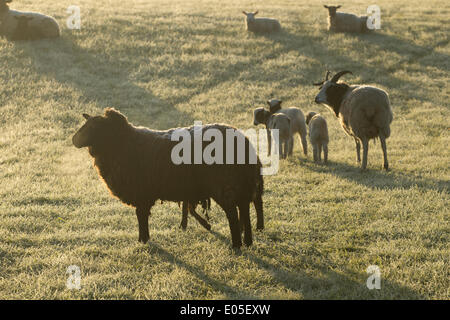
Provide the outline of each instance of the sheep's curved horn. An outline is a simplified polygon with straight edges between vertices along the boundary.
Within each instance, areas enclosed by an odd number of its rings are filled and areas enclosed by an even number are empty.
[[[347,70],[343,71],[341,71],[335,74],[330,81],[336,83],[339,79],[342,76],[348,73],[351,74],[352,74],[352,72]]]

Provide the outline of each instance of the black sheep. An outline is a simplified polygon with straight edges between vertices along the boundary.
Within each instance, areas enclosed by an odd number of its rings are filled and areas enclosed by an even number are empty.
[[[237,145],[234,143],[234,150],[228,150],[225,142],[223,146],[223,155],[234,151],[234,164],[175,164],[171,156],[172,150],[179,143],[171,140],[171,134],[175,130],[159,131],[136,127],[129,123],[126,117],[116,110],[108,108],[103,116],[95,116],[83,115],[87,121],[71,139],[76,148],[88,147],[90,155],[95,159],[94,164],[112,194],[128,205],[135,207],[139,225],[139,241],[145,243],[149,240],[148,221],[150,210],[158,199],[166,201],[197,203],[201,199],[211,198],[225,210],[229,223],[233,247],[238,248],[242,245],[239,221],[242,223],[244,231],[244,244],[252,245],[252,235],[249,212],[249,204],[254,201],[258,208],[258,216],[262,217],[262,205],[263,179],[261,175],[261,163],[248,139],[244,136],[245,146],[245,164],[237,164]],[[236,130],[235,128],[221,124],[202,125],[203,132],[210,129],[218,130],[225,138],[227,130]],[[184,128],[193,137],[194,127]],[[252,157],[257,160],[253,165],[249,161]],[[209,144],[203,142],[202,150]],[[194,148],[193,138],[190,145]]]

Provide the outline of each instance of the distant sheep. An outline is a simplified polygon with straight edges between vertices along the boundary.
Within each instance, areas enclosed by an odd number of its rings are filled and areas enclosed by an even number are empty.
[[[306,123],[309,128],[308,133],[313,150],[313,157],[315,162],[320,162],[322,150],[324,154],[324,162],[326,165],[328,158],[328,146],[329,138],[327,124],[326,120],[321,115],[314,112],[309,112],[306,117]]]
[[[278,32],[281,30],[281,26],[278,20],[271,18],[255,18],[259,11],[247,13],[246,11],[243,11],[243,14],[246,15],[246,21],[247,31],[249,31],[255,33],[267,33]]]
[[[324,5],[325,8],[328,9],[329,14],[328,19],[328,30],[336,32],[353,32],[358,33],[370,31],[367,27],[367,16],[357,16],[353,14],[348,13],[336,12],[342,5],[334,6],[330,6]]]
[[[90,155],[95,159],[94,164],[112,194],[123,202],[136,208],[136,213],[139,225],[139,241],[145,243],[149,240],[148,219],[151,209],[157,200],[195,203],[200,199],[212,198],[223,208],[227,216],[230,228],[233,248],[238,248],[242,246],[239,222],[244,226],[244,244],[252,245],[252,236],[249,212],[249,203],[255,200],[260,207],[258,211],[262,216],[263,179],[261,175],[261,164],[250,141],[233,127],[221,124],[203,125],[201,131],[212,129],[218,130],[223,137],[227,137],[226,130],[232,130],[238,139],[242,138],[245,143],[245,156],[246,164],[237,164],[237,148],[235,144],[234,164],[175,164],[172,159],[172,151],[179,142],[171,140],[175,130],[159,131],[136,127],[129,123],[126,117],[114,109],[107,108],[103,116],[91,116],[83,113],[86,122],[71,139],[76,148],[88,147]],[[190,136],[192,150],[194,145],[194,127],[178,129]],[[222,154],[226,157],[226,145],[224,141]],[[256,160],[255,164],[249,163],[250,156]]]
[[[269,116],[267,123],[267,129],[272,130],[277,129],[279,134],[279,139],[278,143],[279,151],[279,155],[283,160],[288,156],[288,151],[292,151],[291,145],[293,140],[290,119],[286,114],[280,113],[276,113]]]
[[[386,140],[390,135],[390,125],[393,119],[393,116],[388,95],[384,90],[372,86],[358,85],[350,85],[341,82],[337,83],[340,77],[351,71],[342,71],[335,74],[330,81],[328,71],[324,81],[313,84],[320,86],[320,91],[314,101],[319,104],[323,104],[330,108],[340,120],[342,126],[345,132],[354,138],[356,145],[357,159],[360,163],[360,144],[362,141],[363,147],[363,159],[361,168],[365,170],[367,165],[368,145],[369,140],[379,137],[383,151],[384,161],[384,169],[389,170],[386,146]]]
[[[60,29],[58,24],[54,18],[43,14],[32,12],[22,12],[9,9],[8,4],[13,0],[0,0],[0,36],[4,36],[10,39],[17,37],[25,39],[15,39],[18,40],[34,40],[48,38],[56,38],[60,36]],[[25,16],[30,18],[25,19]]]

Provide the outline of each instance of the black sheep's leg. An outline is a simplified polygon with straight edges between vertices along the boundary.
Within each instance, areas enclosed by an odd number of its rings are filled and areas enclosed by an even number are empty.
[[[255,199],[254,202],[254,204],[257,216],[257,230],[263,230],[264,228],[264,222],[263,209],[263,205],[262,198],[260,194],[258,194]]]
[[[239,227],[239,221],[237,207],[237,203],[235,193],[232,186],[228,186],[215,195],[213,198],[221,207],[225,212],[229,223],[232,241],[232,248],[239,249],[242,245],[240,228]]]
[[[211,225],[204,219],[199,215],[197,214],[195,210],[195,206],[190,203],[189,204],[189,212],[205,229],[210,230],[211,230]]]
[[[136,213],[138,221],[139,227],[139,241],[143,243],[147,243],[149,239],[148,220],[148,218],[150,214],[150,208],[148,207],[136,207]]]
[[[240,221],[243,225],[244,227],[244,241],[245,245],[249,246],[252,245],[252,234],[250,218],[249,213],[249,203],[247,202],[245,203],[241,203],[239,206],[239,211]]]
[[[229,206],[223,209],[225,210],[229,222],[230,232],[231,232],[232,244],[233,248],[240,248],[242,245],[241,234],[239,229],[238,212],[236,206]]]
[[[182,204],[182,219],[180,227],[184,230],[188,229],[187,228],[188,216],[188,206],[187,201],[183,201]]]

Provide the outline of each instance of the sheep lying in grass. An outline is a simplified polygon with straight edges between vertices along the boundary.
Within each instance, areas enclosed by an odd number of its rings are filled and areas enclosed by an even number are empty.
[[[12,0],[0,0],[0,36],[4,36],[8,38],[13,38],[18,36],[25,39],[19,39],[22,40],[32,40],[48,38],[56,38],[60,36],[60,29],[58,24],[54,18],[43,14],[32,12],[22,12],[9,9],[8,4]],[[24,16],[29,17],[25,20]]]
[[[271,18],[255,18],[259,11],[247,13],[246,11],[243,11],[243,14],[246,15],[246,21],[247,31],[253,32],[256,33],[267,33],[278,32],[281,30],[281,26],[278,20]]]
[[[363,147],[363,159],[361,168],[365,170],[367,165],[368,145],[369,140],[379,137],[384,155],[384,169],[389,170],[386,146],[386,140],[390,135],[390,125],[393,119],[393,116],[388,95],[384,90],[372,86],[358,85],[350,85],[341,82],[337,83],[340,77],[351,71],[342,71],[337,73],[328,81],[329,72],[327,72],[325,80],[314,84],[320,86],[320,91],[314,101],[319,104],[323,104],[330,108],[340,120],[342,126],[345,132],[355,139],[358,163],[360,160],[360,144],[362,141]]]
[[[309,112],[306,117],[306,123],[309,128],[309,136],[311,144],[313,148],[313,156],[315,162],[320,162],[322,150],[324,154],[324,162],[326,165],[328,158],[328,146],[329,138],[327,124],[326,120],[321,115],[314,112]]]
[[[283,113],[287,115],[291,119],[291,123],[293,135],[298,132],[303,150],[304,155],[307,156],[307,133],[305,119],[303,112],[299,108],[289,107],[291,108],[281,109],[282,101],[277,99],[272,99],[267,101],[269,106],[269,110],[271,114],[276,113]],[[289,154],[291,155],[293,151],[294,140],[293,138]]]
[[[279,150],[279,156],[283,159],[287,158],[288,150],[291,152],[291,146],[293,138],[292,135],[291,125],[289,117],[285,114],[281,113],[277,113],[270,115],[267,121],[267,128],[270,130],[276,129],[279,133],[279,141],[277,142]]]
[[[230,138],[245,141],[245,164],[238,164],[238,145],[234,143],[228,145],[235,145],[233,164],[219,164],[189,164],[185,163],[175,164],[172,155],[173,150],[180,142],[171,140],[176,131],[182,136],[187,135],[190,139],[189,146],[194,151],[194,137],[198,132],[195,127],[183,128],[177,130],[157,131],[135,126],[129,123],[126,117],[116,110],[107,108],[103,116],[82,115],[87,121],[71,139],[76,148],[88,147],[90,155],[95,159],[94,164],[112,194],[123,202],[136,208],[136,213],[139,225],[139,241],[145,243],[149,240],[148,219],[151,209],[157,200],[195,203],[200,199],[212,198],[222,207],[227,216],[230,228],[233,248],[238,248],[242,245],[239,221],[244,227],[244,244],[252,245],[252,235],[249,212],[249,202],[257,202],[260,207],[258,211],[262,216],[263,179],[261,175],[261,164],[251,143],[244,135],[229,125],[215,124],[201,126],[201,131],[213,130],[220,133],[223,137],[227,137],[227,130],[233,132]],[[226,159],[227,151],[227,144],[225,140],[219,148],[220,152]],[[207,147],[210,143],[202,142],[202,152]],[[191,151],[191,163],[196,153]],[[254,165],[249,159],[254,159]]]
[[[325,8],[328,9],[329,14],[328,19],[328,30],[336,32],[357,32],[355,33],[366,32],[371,30],[367,28],[367,22],[368,16],[361,16],[359,17],[353,14],[348,13],[336,12],[342,5],[334,6],[330,6],[324,5]]]

